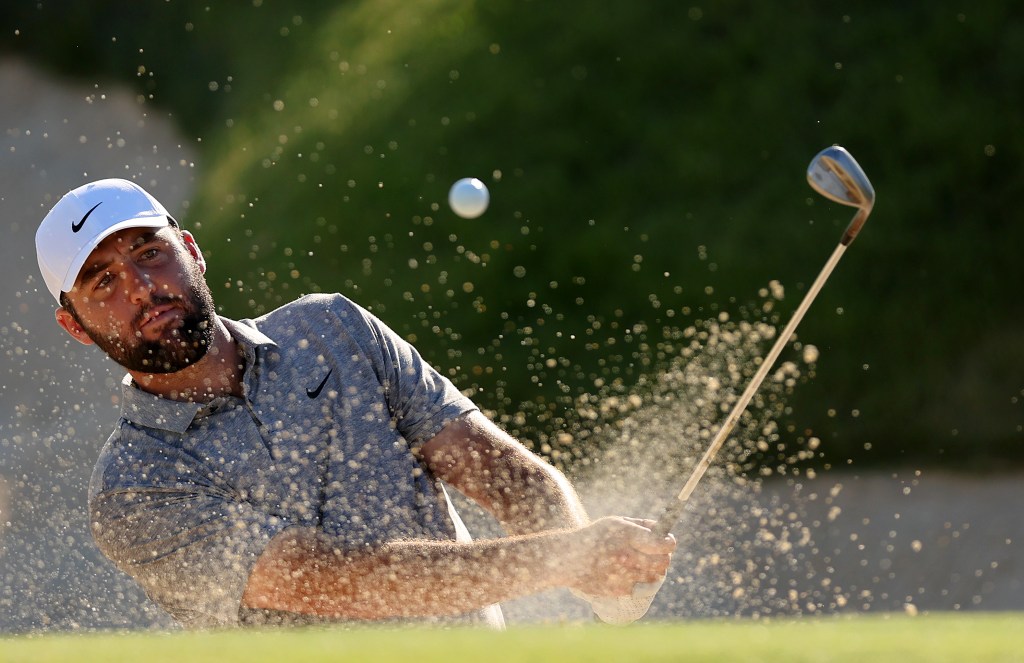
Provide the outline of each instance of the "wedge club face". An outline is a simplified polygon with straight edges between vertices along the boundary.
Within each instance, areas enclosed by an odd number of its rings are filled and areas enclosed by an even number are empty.
[[[853,240],[870,213],[875,201],[875,192],[863,170],[849,152],[840,146],[831,146],[818,153],[807,168],[807,178],[810,186],[826,198],[847,206],[857,207],[858,211],[844,234],[842,242],[846,246]]]
[[[838,203],[863,209],[869,209],[874,205],[875,194],[872,186],[860,166],[848,151],[839,146],[831,146],[818,153],[807,168],[808,183],[822,195]]]

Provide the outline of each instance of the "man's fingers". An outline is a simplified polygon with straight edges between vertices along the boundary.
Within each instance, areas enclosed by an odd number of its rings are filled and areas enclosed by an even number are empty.
[[[671,552],[675,547],[675,539],[673,535],[669,534],[662,539],[657,539],[653,537],[652,531],[657,522],[653,520],[619,516],[615,518],[621,521],[636,526],[631,529],[633,537],[646,538],[651,541],[657,541],[664,544],[662,552]],[[663,549],[670,546],[671,550]]]
[[[581,573],[573,586],[593,596],[629,597],[638,585],[663,582],[671,562],[671,555],[676,548],[676,541],[671,535],[661,538],[655,538],[650,528],[655,524],[652,520],[616,517],[607,517],[596,521],[585,529],[590,552],[581,562]]]
[[[648,528],[643,527],[631,532],[630,545],[637,550],[643,553],[651,555],[668,555],[674,552],[677,546],[676,538],[671,533],[662,538],[656,538]]]
[[[639,581],[641,583],[656,583],[662,581],[666,578],[667,570],[667,564],[666,567],[660,571],[656,570],[651,570],[642,576]]]
[[[653,569],[663,571],[667,569],[671,562],[671,554],[652,554],[644,553],[634,550],[627,550],[610,556],[613,564],[624,570],[641,572]]]

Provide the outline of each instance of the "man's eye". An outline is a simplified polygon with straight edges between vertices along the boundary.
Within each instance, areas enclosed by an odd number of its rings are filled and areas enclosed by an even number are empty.
[[[159,249],[155,248],[148,248],[140,255],[140,259],[144,260],[148,260],[156,257],[159,253]]]
[[[106,272],[96,283],[96,288],[104,288],[108,287],[113,280],[114,277],[112,273]]]

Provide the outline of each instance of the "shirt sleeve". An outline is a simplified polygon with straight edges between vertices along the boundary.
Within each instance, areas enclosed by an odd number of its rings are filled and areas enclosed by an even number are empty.
[[[412,345],[372,314],[349,300],[343,300],[363,318],[368,332],[367,355],[371,359],[383,387],[388,406],[400,433],[415,447],[431,439],[448,423],[464,413],[478,409],[472,400],[462,394],[451,381],[429,364]]]
[[[191,473],[180,471],[189,461],[187,454],[167,453],[158,458],[147,458],[147,474],[125,482],[125,460],[109,453],[94,479],[95,491],[90,501],[91,533],[102,552],[143,587],[148,596],[186,627],[205,628],[238,624],[240,603],[251,571],[270,539],[289,525],[287,521],[257,510],[247,503],[234,500],[216,485],[185,479]],[[158,480],[167,476],[175,477],[169,482]]]

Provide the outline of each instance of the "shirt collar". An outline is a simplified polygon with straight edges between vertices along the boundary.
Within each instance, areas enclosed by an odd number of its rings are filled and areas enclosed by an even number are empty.
[[[144,391],[135,385],[130,375],[126,374],[122,381],[121,417],[139,426],[164,430],[182,434],[187,430],[199,412],[204,408],[206,404],[171,400]],[[254,376],[254,368],[259,364],[261,356],[266,349],[278,347],[276,343],[256,328],[251,320],[236,321],[218,316],[229,332],[239,345],[246,359],[246,364],[243,376],[243,383],[248,391]]]

